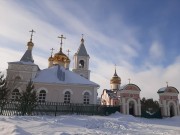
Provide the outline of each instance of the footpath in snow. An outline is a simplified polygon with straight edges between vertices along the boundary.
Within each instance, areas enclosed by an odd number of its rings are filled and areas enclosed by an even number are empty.
[[[0,116],[0,135],[180,135],[180,116],[171,118],[159,119],[151,119],[139,118],[127,115],[123,115],[119,113],[116,113],[110,116],[97,116],[75,115],[64,115],[56,117],[46,116],[13,116],[9,117],[5,116]]]

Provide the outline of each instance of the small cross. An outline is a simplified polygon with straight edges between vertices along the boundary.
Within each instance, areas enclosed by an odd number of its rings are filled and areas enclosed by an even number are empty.
[[[69,56],[69,52],[71,52],[68,48],[67,53],[68,51],[68,58]]]
[[[128,81],[129,79],[129,85],[131,80],[129,77]]]
[[[62,47],[62,43],[63,45],[62,40],[62,39],[66,39],[66,37],[65,37],[62,35],[57,37],[61,39],[60,46],[61,44],[61,49]]]
[[[168,82],[166,82],[167,86],[168,88]]]
[[[52,58],[53,50],[54,50],[56,49],[52,48],[50,49],[51,51],[51,56]]]
[[[36,32],[32,29],[32,30],[28,32],[31,32],[31,36],[30,41],[32,41],[33,32],[34,33]]]
[[[84,39],[83,38],[84,34],[82,34],[81,43],[83,44],[84,43]]]

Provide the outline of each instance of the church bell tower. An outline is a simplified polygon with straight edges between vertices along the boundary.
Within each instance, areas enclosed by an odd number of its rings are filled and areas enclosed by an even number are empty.
[[[90,57],[89,56],[87,52],[84,44],[84,40],[83,37],[82,37],[80,46],[77,52],[76,54],[75,52],[74,59],[74,63],[73,72],[74,72],[80,75],[89,80],[90,78],[89,62]]]

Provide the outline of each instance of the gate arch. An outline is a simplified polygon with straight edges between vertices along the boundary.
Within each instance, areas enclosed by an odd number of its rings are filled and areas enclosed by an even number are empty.
[[[176,104],[174,101],[169,101],[168,104],[168,114],[171,118],[172,117],[177,115],[177,111]]]
[[[130,113],[131,109],[133,112],[133,115],[137,115],[137,101],[135,99],[131,98],[127,100],[127,109],[126,107],[127,111],[126,109],[127,113],[128,114],[132,113],[131,111]],[[134,108],[129,108],[132,107]],[[132,105],[132,106],[131,107],[131,105]]]

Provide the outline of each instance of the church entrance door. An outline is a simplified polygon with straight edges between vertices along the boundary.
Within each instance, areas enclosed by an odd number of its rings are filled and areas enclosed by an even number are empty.
[[[170,117],[176,116],[175,115],[174,108],[175,107],[171,104],[169,108],[170,108]]]
[[[129,104],[129,114],[131,115],[135,115],[135,105],[133,101],[130,101]]]

